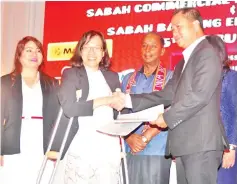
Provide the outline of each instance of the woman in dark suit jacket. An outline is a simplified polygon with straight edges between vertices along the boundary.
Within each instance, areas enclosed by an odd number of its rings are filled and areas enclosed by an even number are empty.
[[[5,178],[5,183],[9,184],[14,183],[20,183],[31,184],[36,182],[37,175],[41,165],[42,159],[47,148],[52,128],[58,112],[59,104],[56,92],[58,87],[58,81],[50,77],[41,71],[42,69],[44,57],[42,44],[35,37],[27,36],[20,40],[17,45],[15,55],[14,62],[15,68],[13,72],[1,77],[1,150],[3,171]],[[7,177],[10,172],[11,174]]]
[[[123,103],[123,100],[116,96],[111,95],[118,88],[120,88],[120,84],[118,74],[108,70],[109,64],[109,57],[105,40],[103,36],[99,31],[92,31],[85,32],[75,48],[75,52],[71,60],[73,68],[63,71],[62,81],[59,92],[59,99],[63,109],[64,113],[67,117],[75,117],[68,140],[66,147],[69,147],[66,164],[65,179],[65,183],[69,182],[71,179],[74,184],[85,183],[83,184],[90,183],[96,184],[101,183],[108,183],[113,184],[118,183],[120,163],[120,145],[118,137],[103,134],[96,131],[97,128],[111,122],[112,118],[117,116],[118,112],[111,107],[115,104],[119,102]]]

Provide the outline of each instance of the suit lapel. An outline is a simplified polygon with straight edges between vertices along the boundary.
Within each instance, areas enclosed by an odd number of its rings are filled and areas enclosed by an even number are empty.
[[[23,102],[22,89],[22,84],[21,75],[17,75],[15,79],[14,85],[11,88],[11,94],[12,98],[13,99],[9,100],[11,104],[10,103],[10,107],[8,107],[10,117],[11,116],[16,118],[13,118],[13,121],[10,121],[6,123],[6,128],[13,123],[19,123],[19,119],[23,118],[22,117]],[[12,83],[11,79],[10,82]]]
[[[101,69],[101,71],[106,81],[112,92],[116,91],[115,90],[114,81],[110,80],[110,73],[105,70]]]
[[[192,61],[192,57],[194,56],[196,52],[198,52],[201,47],[202,49],[202,45],[205,43],[206,39],[205,39],[201,41],[195,48],[191,54],[189,60],[188,60],[184,70],[183,69],[184,65],[184,61],[185,63],[184,58],[181,62],[183,63],[180,63],[180,65],[178,73],[178,80],[176,89],[176,91],[178,87],[181,79],[182,78],[182,74],[186,71],[185,70]],[[182,69],[183,71],[182,73]]]
[[[82,94],[81,99],[83,100],[87,100],[89,92],[89,83],[87,74],[84,66],[83,66],[76,71],[78,71],[77,73],[78,77],[77,77],[79,81],[78,80],[79,86],[78,84],[79,88],[76,90],[82,90]]]
[[[191,60],[191,59],[195,54],[197,52],[203,47],[203,43],[204,44],[208,41],[205,39],[203,39],[195,48],[191,54],[189,60]],[[189,62],[188,60],[188,62],[187,65]]]
[[[205,39],[201,41],[194,49],[189,58],[185,67],[186,69],[188,66],[188,64],[189,66],[192,61],[193,56],[202,48],[203,44],[205,44],[206,40],[207,39]],[[185,68],[183,71],[184,73]]]
[[[177,67],[177,81],[176,85],[177,83],[175,91],[177,91],[178,85],[179,87],[180,80],[182,76],[182,72],[184,65],[184,59],[182,59],[179,63]]]
[[[50,89],[50,85],[45,81],[47,80],[44,80],[44,77],[42,73],[40,73],[40,83],[42,92],[43,102],[43,110],[42,108],[43,112],[42,111],[43,115],[43,118],[47,112],[48,114],[47,109],[48,108],[46,108],[48,104],[49,100]]]
[[[21,109],[21,113],[19,114],[22,114],[23,101],[22,90],[22,80],[21,75],[18,75],[16,78],[15,84],[13,85],[12,89],[13,97],[15,97],[15,99],[17,103],[16,103],[19,108]]]

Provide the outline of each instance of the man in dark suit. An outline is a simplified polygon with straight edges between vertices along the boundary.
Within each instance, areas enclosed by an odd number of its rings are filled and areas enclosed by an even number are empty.
[[[163,90],[159,92],[154,92],[149,94],[131,95],[132,107],[133,111],[139,111],[158,104],[171,105],[171,108],[163,114],[159,115],[157,120],[152,123],[162,128],[169,127],[169,133],[167,147],[167,154],[176,157],[177,171],[177,176],[178,184],[212,184],[216,183],[217,171],[220,164],[224,147],[227,143],[225,136],[223,126],[220,117],[220,100],[222,69],[222,64],[220,59],[215,51],[205,38],[202,22],[202,18],[198,10],[193,8],[175,10],[171,22],[173,35],[176,42],[180,47],[184,49],[183,53],[184,59],[178,63],[175,69],[173,77],[167,84]]]

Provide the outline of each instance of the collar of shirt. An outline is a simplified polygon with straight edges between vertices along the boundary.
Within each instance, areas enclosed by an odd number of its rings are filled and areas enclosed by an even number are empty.
[[[144,74],[144,65],[139,69],[141,70],[137,70],[141,73]],[[155,75],[158,67],[153,71],[152,75]]]
[[[193,51],[198,44],[204,39],[205,39],[206,35],[203,36],[199,38],[186,48],[182,53],[184,57],[184,58],[185,66],[188,61]]]

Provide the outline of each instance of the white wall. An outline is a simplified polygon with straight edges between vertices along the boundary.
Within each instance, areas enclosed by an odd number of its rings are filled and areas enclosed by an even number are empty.
[[[12,2],[1,2],[1,76],[8,73],[12,71],[13,67],[13,61],[16,45],[19,40],[25,36],[34,36],[42,42],[43,40],[44,13],[45,11],[45,2],[35,2],[31,1],[21,2]]]

